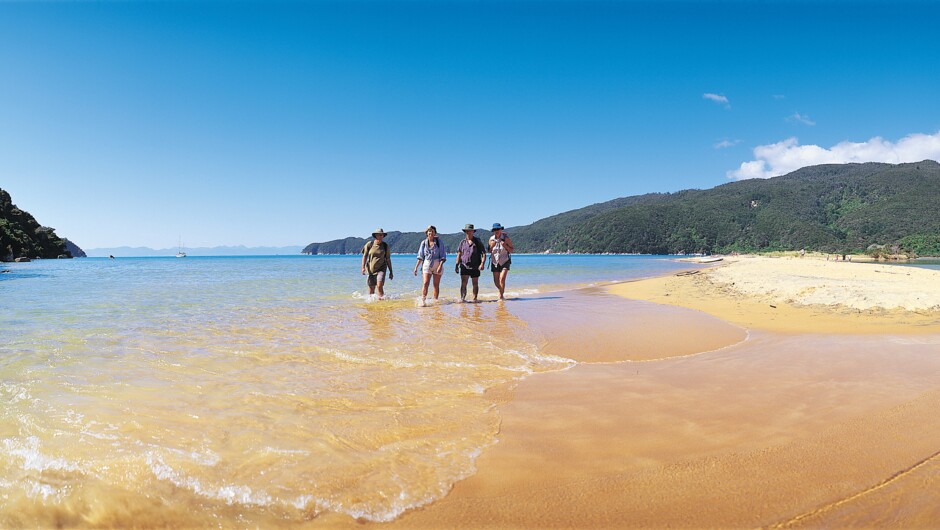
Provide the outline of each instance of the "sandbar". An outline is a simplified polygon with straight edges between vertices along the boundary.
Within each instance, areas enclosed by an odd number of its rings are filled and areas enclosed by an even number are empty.
[[[618,284],[610,288],[611,292],[628,298],[695,309],[747,328],[786,333],[884,334],[889,333],[940,333],[940,271],[891,265],[829,261],[810,258],[773,258],[753,257],[727,258],[722,264],[711,269]]]

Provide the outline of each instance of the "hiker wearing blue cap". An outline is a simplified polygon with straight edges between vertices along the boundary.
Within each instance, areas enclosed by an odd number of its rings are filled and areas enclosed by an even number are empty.
[[[504,301],[506,278],[510,269],[513,246],[512,242],[508,235],[504,231],[504,227],[499,223],[494,223],[492,227],[493,234],[489,239],[489,247],[491,255],[490,263],[493,274],[494,283],[499,291],[499,299]]]

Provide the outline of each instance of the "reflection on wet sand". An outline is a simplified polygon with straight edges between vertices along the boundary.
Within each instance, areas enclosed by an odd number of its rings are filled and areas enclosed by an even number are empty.
[[[940,422],[935,418],[940,402],[940,336],[781,335],[754,332],[743,342],[691,356],[684,355],[651,362],[582,363],[566,371],[534,375],[515,388],[513,400],[501,406],[500,442],[478,460],[479,473],[457,484],[447,499],[403,516],[396,524],[409,528],[543,528],[547,527],[624,528],[866,527],[877,526],[934,527],[940,522],[934,475],[940,468]],[[657,343],[663,358],[686,345],[669,337],[697,329],[681,310],[659,306],[656,315],[672,324],[674,333],[661,335]],[[569,320],[580,329],[579,337],[592,333],[590,313],[576,316],[569,312],[556,320]],[[631,353],[630,340],[607,340],[605,359]],[[592,296],[567,302],[605,307],[599,313],[618,307]],[[636,312],[622,313],[628,330],[630,318],[643,322]],[[561,339],[569,347],[582,342]]]

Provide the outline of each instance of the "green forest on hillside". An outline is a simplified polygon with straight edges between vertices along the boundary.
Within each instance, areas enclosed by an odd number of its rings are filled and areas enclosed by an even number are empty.
[[[67,250],[65,241],[57,236],[52,228],[42,226],[28,213],[16,207],[8,193],[0,188],[0,260],[7,261],[22,257],[29,258],[42,258],[53,259],[63,255],[70,255]]]
[[[822,165],[803,168],[787,175],[769,179],[754,179],[729,183],[706,190],[693,190],[622,198],[555,215],[528,225],[508,229],[518,252],[634,253],[653,254],[751,252],[805,249],[826,252],[864,252],[872,245],[884,245],[919,255],[940,255],[940,217],[935,213],[940,202],[940,163],[928,161],[896,165],[879,163]],[[308,245],[303,253],[347,254],[360,252],[366,238],[350,238]],[[414,253],[424,234],[417,232],[392,232],[386,239],[395,253]],[[463,233],[441,235],[446,246],[452,250]],[[490,234],[479,230],[477,235],[484,239]]]

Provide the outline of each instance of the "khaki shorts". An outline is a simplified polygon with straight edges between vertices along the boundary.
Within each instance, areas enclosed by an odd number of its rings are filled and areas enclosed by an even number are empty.
[[[429,274],[438,275],[443,273],[443,269],[439,274],[437,271],[441,264],[441,260],[437,259],[427,259],[423,261],[422,270],[423,274]]]
[[[382,270],[374,274],[369,274],[367,280],[367,285],[371,287],[375,287],[379,283],[385,283],[386,270]]]

